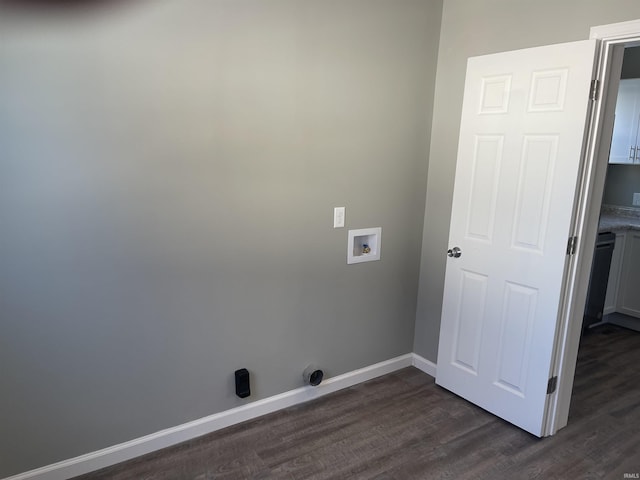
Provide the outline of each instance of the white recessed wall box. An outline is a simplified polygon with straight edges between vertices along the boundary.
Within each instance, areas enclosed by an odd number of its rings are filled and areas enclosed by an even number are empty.
[[[381,227],[376,227],[364,229],[348,230],[348,239],[347,264],[358,263],[372,261],[376,261],[380,259],[381,241]]]

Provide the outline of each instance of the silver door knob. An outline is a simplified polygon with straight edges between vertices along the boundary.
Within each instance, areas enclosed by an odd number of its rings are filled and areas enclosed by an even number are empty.
[[[458,258],[462,255],[462,252],[460,248],[458,247],[453,247],[453,248],[448,250],[447,254],[449,257]]]

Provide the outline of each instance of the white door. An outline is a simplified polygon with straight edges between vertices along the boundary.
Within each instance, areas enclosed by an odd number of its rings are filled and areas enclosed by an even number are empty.
[[[564,272],[567,261],[567,247],[589,105],[589,95],[595,55],[595,40],[589,40],[471,58],[468,62],[458,152],[449,242],[449,248],[458,247],[462,255],[449,257],[447,263],[436,380],[438,384],[512,423],[538,436],[542,435]]]

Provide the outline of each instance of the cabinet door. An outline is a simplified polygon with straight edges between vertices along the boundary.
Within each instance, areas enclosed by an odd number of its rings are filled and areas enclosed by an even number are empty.
[[[626,236],[618,298],[618,306],[617,311],[629,315],[640,318],[640,296],[638,293],[638,285],[640,285],[640,231],[630,231]]]
[[[625,244],[625,233],[616,233],[616,240],[611,262],[604,309],[603,313],[606,315],[616,311],[616,304],[622,266],[622,260]]]
[[[640,115],[640,79],[625,79],[620,81],[618,96],[617,100],[613,133],[610,152],[609,163],[634,163],[636,158],[640,159],[640,152],[636,152],[638,136],[638,130]]]

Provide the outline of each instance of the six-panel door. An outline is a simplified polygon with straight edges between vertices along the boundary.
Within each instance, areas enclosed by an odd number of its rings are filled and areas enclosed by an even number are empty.
[[[595,41],[583,41],[472,58],[468,61],[448,248],[459,247],[462,255],[447,260],[436,383],[538,436],[542,434],[549,377],[566,261],[566,253],[589,103],[589,93],[594,63]]]

